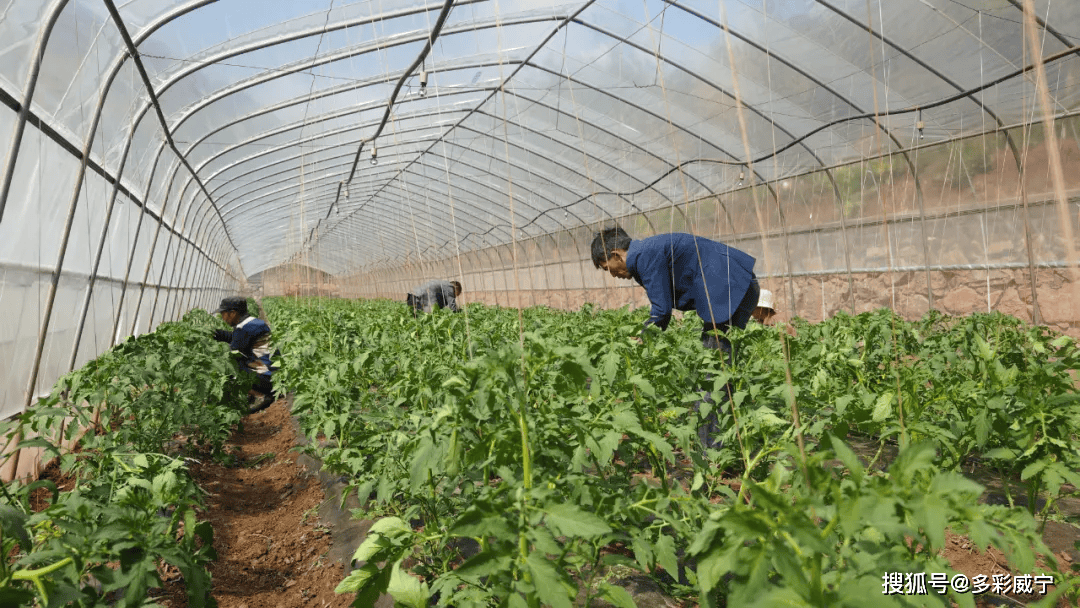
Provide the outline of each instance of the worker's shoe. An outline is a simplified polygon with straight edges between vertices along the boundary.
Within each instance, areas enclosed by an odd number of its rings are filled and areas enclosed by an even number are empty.
[[[263,410],[270,406],[274,402],[274,398],[270,395],[260,395],[262,396],[257,396],[250,400],[249,407],[249,413],[255,413]]]

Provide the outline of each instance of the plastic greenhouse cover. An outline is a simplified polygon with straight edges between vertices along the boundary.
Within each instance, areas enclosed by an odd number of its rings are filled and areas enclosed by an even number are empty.
[[[950,0],[595,0],[573,3],[458,0],[421,65],[407,72],[423,51],[443,3],[413,1],[351,2],[115,0],[116,11],[140,53],[137,67],[104,0],[9,0],[0,3],[0,89],[17,104],[26,99],[37,46],[58,7],[31,103],[32,112],[78,151],[88,147],[93,160],[138,198],[119,205],[145,205],[205,250],[226,246],[225,264],[250,276],[304,251],[335,250],[331,271],[342,272],[423,250],[458,251],[447,243],[464,241],[466,250],[559,231],[729,193],[745,178],[768,183],[884,153],[1031,121],[1036,89],[1020,71],[1031,64],[1019,2],[967,3]],[[50,239],[65,220],[79,159],[29,130],[16,150],[5,149],[4,166],[18,162],[3,218],[5,240],[13,223],[34,223],[43,234],[34,257],[20,244],[5,244],[0,261],[48,267],[59,246]],[[1038,0],[1035,6],[1054,113],[1069,114],[1080,104],[1080,61],[1070,52],[1080,41],[1080,3]],[[111,197],[112,182],[87,178],[83,204],[90,208]],[[101,232],[86,209],[76,220],[91,241]],[[46,161],[56,174],[47,186],[32,183]],[[167,146],[171,138],[199,178],[193,177]],[[111,239],[133,239],[132,228],[108,231]],[[151,100],[136,67],[144,68],[155,92]],[[387,103],[400,79],[403,85],[388,113]],[[75,241],[76,251],[94,250],[92,242]],[[0,120],[9,142],[11,114]],[[161,132],[155,100],[170,131]],[[377,166],[367,162],[376,147]]]

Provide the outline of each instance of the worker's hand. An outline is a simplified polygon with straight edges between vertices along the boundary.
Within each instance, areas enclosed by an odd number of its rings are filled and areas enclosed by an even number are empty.
[[[632,340],[639,344],[643,344],[644,343],[641,337],[639,336],[634,336],[630,338]]]
[[[213,338],[218,341],[225,342],[231,342],[231,332],[226,330],[218,329],[213,331]]]

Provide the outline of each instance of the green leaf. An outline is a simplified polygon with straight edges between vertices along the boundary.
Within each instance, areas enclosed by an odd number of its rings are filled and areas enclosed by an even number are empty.
[[[973,337],[976,344],[979,356],[985,361],[990,361],[994,358],[989,345],[979,334],[973,334]]]
[[[335,593],[341,594],[346,593],[357,593],[362,589],[375,577],[379,574],[379,568],[374,564],[366,564],[363,566],[354,570],[339,583],[335,589]]]
[[[426,583],[423,583],[418,579],[402,570],[399,561],[393,566],[387,591],[394,598],[395,602],[413,608],[425,608],[430,594]]]
[[[557,534],[587,538],[604,535],[610,533],[611,529],[605,521],[593,514],[589,513],[570,503],[557,503],[543,508],[547,515],[546,520],[547,524],[555,530]]]
[[[466,510],[450,527],[449,532],[450,536],[460,536],[478,538],[488,537],[507,538],[515,534],[502,514],[495,514],[478,505],[474,505]],[[485,507],[490,505],[481,505]]]
[[[32,605],[35,596],[33,592],[23,589],[18,589],[10,586],[0,587],[0,605],[5,606],[27,606]]]
[[[655,562],[655,555],[650,542],[644,537],[640,531],[633,531],[631,539],[631,545],[637,564],[645,571],[649,570]]]
[[[652,398],[656,397],[656,391],[652,384],[642,376],[639,373],[630,377],[627,381],[634,385],[646,396]]]
[[[835,453],[837,457],[852,474],[856,480],[861,480],[865,472],[862,463],[856,454],[842,441],[830,435],[828,444]]]
[[[1026,480],[1036,475],[1046,467],[1048,463],[1040,460],[1030,464],[1023,469],[1021,473],[1021,480]]]
[[[532,576],[532,582],[542,603],[553,608],[572,608],[570,598],[553,564],[542,555],[536,552],[530,552],[526,560],[526,564]]]
[[[390,556],[382,553],[393,545],[393,539],[407,536],[412,534],[412,530],[404,521],[397,517],[385,517],[375,522],[369,530],[368,535],[355,552],[353,556],[353,561],[369,561],[378,556],[380,561]],[[404,547],[398,552],[404,552]]]
[[[837,398],[834,402],[835,411],[837,416],[843,416],[844,413],[849,404],[854,400],[854,396],[850,395],[844,395]]]
[[[32,546],[30,536],[25,527],[28,516],[20,510],[8,505],[0,505],[0,529],[4,535],[13,535],[18,542],[20,547],[23,551],[28,553],[32,550]]]
[[[946,507],[939,494],[931,494],[926,496],[922,506],[922,521],[925,533],[931,545],[930,550],[934,553],[944,547],[945,539],[946,513]]]
[[[678,566],[676,558],[675,546],[675,542],[673,538],[662,533],[654,546],[657,558],[657,563],[674,578],[678,579]]]
[[[605,582],[599,586],[600,593],[600,597],[606,600],[614,606],[618,608],[637,608],[636,604],[630,594],[625,588]]]
[[[889,418],[892,414],[892,405],[894,394],[892,391],[886,391],[878,396],[875,402],[872,412],[872,420],[876,422],[881,422]]]

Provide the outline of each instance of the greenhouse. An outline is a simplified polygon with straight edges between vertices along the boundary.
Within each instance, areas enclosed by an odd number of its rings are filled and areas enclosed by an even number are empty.
[[[0,0],[0,479],[0,605],[55,606],[340,606],[712,606],[1077,605],[1080,585],[1080,383],[1080,3],[1073,0],[532,0],[528,2],[348,0]],[[233,535],[211,505],[245,500],[222,489],[262,483],[205,478],[212,467],[241,476],[306,461],[325,481],[320,504],[337,503],[341,524],[367,522],[352,546],[300,508],[303,536],[257,594],[224,591],[227,581],[261,582],[257,569],[227,575],[228,538],[266,537],[265,559],[281,541],[263,523]],[[270,428],[296,436],[256,456],[253,441]],[[298,503],[309,482],[293,480],[273,500]],[[325,594],[304,577],[322,571]]]

